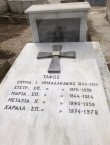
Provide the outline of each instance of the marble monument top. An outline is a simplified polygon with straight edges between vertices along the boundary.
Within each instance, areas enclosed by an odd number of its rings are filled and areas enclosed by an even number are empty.
[[[38,5],[33,5],[28,8],[28,9],[24,12],[29,14],[30,13],[37,13],[52,12],[58,12],[73,11],[86,11],[90,9],[90,6],[88,2],[77,2],[75,3],[64,3],[52,4]]]

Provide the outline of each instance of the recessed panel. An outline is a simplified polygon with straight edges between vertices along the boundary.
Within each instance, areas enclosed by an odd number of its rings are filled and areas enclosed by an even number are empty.
[[[41,20],[37,20],[38,31],[39,35],[40,42],[79,42],[80,28],[80,19],[78,18],[68,18],[66,19],[51,19]]]

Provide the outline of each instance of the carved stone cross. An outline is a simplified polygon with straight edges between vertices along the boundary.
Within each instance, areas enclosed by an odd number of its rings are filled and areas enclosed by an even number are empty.
[[[52,57],[52,60],[48,70],[49,73],[60,73],[60,64],[59,59],[60,57],[69,58],[76,58],[76,52],[75,51],[61,52],[62,46],[63,45],[53,45],[53,52],[52,53],[50,52],[39,52],[37,58],[37,59],[48,58]]]

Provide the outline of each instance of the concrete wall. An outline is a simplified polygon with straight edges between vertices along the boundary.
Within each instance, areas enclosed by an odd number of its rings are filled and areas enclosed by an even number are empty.
[[[106,1],[108,0],[87,0],[90,4],[92,6],[106,6]]]
[[[44,4],[44,0],[8,0],[8,4],[12,13],[17,13],[21,14],[25,12],[24,11],[32,5],[40,4]]]
[[[8,5],[6,0],[0,0],[0,12],[6,12],[8,9]]]
[[[107,3],[107,18],[110,23],[110,0],[108,0]]]

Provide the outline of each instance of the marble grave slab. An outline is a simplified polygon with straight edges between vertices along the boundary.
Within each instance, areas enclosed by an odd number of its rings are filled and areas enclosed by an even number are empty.
[[[48,68],[51,61],[51,58],[37,60],[37,55],[39,51],[46,52],[52,52],[52,47],[54,43],[36,43],[28,43],[22,51],[14,64],[0,86],[0,145],[110,145],[110,114],[107,103],[105,94],[98,67],[93,50],[91,42],[75,42],[73,43],[57,43],[62,45],[62,52],[69,51],[76,51],[76,59],[65,58],[61,58],[60,61],[61,73],[48,73]]]

